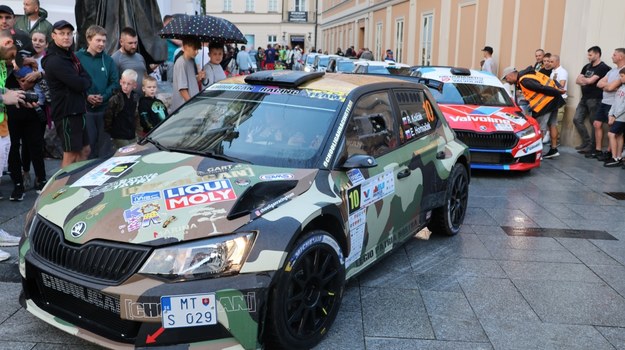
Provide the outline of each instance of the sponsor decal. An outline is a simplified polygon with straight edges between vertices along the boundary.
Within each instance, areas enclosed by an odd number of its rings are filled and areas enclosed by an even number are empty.
[[[514,130],[511,124],[499,123],[495,123],[494,125],[496,130],[499,131],[512,131]]]
[[[480,84],[480,85],[484,84],[484,78],[482,77],[472,76],[454,75],[450,76],[444,75],[446,76],[439,76],[439,80],[446,83],[452,82],[455,83]]]
[[[226,170],[225,167],[208,168],[209,172],[200,171],[196,172],[199,177],[191,182],[183,183],[185,184],[189,184],[197,182],[212,180],[221,179],[228,179],[240,177],[250,177],[255,176],[254,172],[250,167],[240,168],[235,168],[233,169],[231,165],[230,168]],[[222,171],[217,171],[217,168],[225,169]]]
[[[60,196],[67,191],[67,188],[62,188],[58,190],[52,197],[53,200],[57,199]]]
[[[89,219],[91,219],[99,215],[104,208],[106,207],[107,203],[100,203],[88,211],[87,212],[86,218]]]
[[[149,303],[135,302],[129,299],[124,299],[124,306],[126,319],[132,320],[136,319],[159,318],[161,314],[161,303]]]
[[[134,146],[127,146],[118,149],[118,152],[123,154],[130,153],[136,150],[136,147]]]
[[[229,180],[225,179],[224,180],[212,181],[165,189],[163,193],[167,209],[170,210],[188,207],[196,205],[207,204],[237,199],[237,197]]]
[[[235,184],[242,187],[247,186],[250,184],[250,180],[246,178],[242,178],[235,180]]]
[[[112,312],[119,315],[120,313],[120,305],[118,299],[95,290],[86,288],[80,285],[75,284],[47,274],[41,271],[41,279],[44,286],[48,288],[76,298],[96,307]]]
[[[332,158],[341,137],[351,110],[353,106],[353,101],[350,100],[342,117],[330,146],[329,150],[324,160],[323,166],[328,168],[329,163]]]
[[[159,175],[156,173],[151,173],[153,174],[144,175],[122,179],[100,186],[94,188],[90,190],[89,197],[94,197],[102,193],[105,193],[114,190],[128,187],[141,185],[149,182],[156,178]],[[128,197],[128,194],[124,195]]]
[[[347,175],[353,185],[356,185],[364,181],[365,179],[360,169],[351,169],[347,171]]]
[[[160,208],[160,204],[156,203],[148,203],[138,207],[133,207],[129,209],[125,210],[123,214],[124,220],[127,224],[127,231],[132,232],[142,228],[148,227],[152,224],[161,224],[161,219],[159,213]]]
[[[140,156],[124,156],[120,157],[113,157],[100,164],[83,176],[70,186],[73,187],[96,186],[100,186],[113,177],[119,177],[133,165]]]
[[[530,154],[542,151],[542,140],[538,139],[530,145],[521,149],[515,154],[513,156],[516,158]]]
[[[346,94],[345,93],[329,91],[313,90],[304,90],[306,93],[307,97],[312,98],[328,100],[333,101],[337,101],[344,102],[346,98]]]
[[[170,224],[176,220],[177,218],[178,217],[171,215],[168,219],[164,221],[162,226],[163,228],[167,228],[169,224]]]
[[[278,173],[276,174],[264,174],[259,176],[260,179],[264,181],[288,180],[289,180],[294,178],[294,174],[290,173]]]
[[[122,175],[135,164],[138,162],[128,162],[130,163],[125,163],[119,164],[112,168],[107,172],[104,174],[107,176],[116,178],[121,176]]]
[[[449,116],[450,119],[454,122],[478,122],[496,124],[508,124],[512,123],[509,120],[505,119],[494,118],[490,116],[481,116],[469,115],[467,116]]]
[[[348,256],[346,260],[346,266],[350,266],[359,258],[363,248],[364,242],[365,231],[366,221],[366,208],[358,210],[350,215],[349,215],[348,219],[349,223],[350,243],[350,250]]]
[[[72,237],[77,238],[81,236],[85,233],[87,224],[83,221],[81,221],[74,224],[71,229],[71,233]]]
[[[403,125],[416,124],[417,124],[422,121],[423,121],[423,117],[421,113],[417,112],[417,113],[410,115],[409,115],[402,117],[402,121]]]
[[[275,201],[268,204],[264,207],[257,209],[252,213],[255,215],[251,215],[251,219],[254,219],[261,216],[266,213],[280,206],[295,196],[295,194],[293,193],[289,193],[275,200]]]
[[[161,196],[160,192],[154,191],[152,192],[145,192],[137,194],[133,194],[129,197],[131,197],[131,205],[136,205],[142,203],[151,201],[160,200]]]
[[[213,167],[207,168],[206,170],[202,171],[198,171],[198,174],[201,173],[204,175],[214,174],[226,172],[230,171],[233,167],[235,165],[223,165],[225,166]]]

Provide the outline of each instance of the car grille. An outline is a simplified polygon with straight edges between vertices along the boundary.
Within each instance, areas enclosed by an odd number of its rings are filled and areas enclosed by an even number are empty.
[[[150,252],[150,248],[138,246],[132,246],[100,241],[95,241],[79,246],[67,243],[63,238],[63,230],[38,216],[30,238],[32,251],[41,259],[69,273],[75,273],[83,277],[88,277],[100,283],[113,284],[119,284],[137,270]]]
[[[517,144],[518,140],[517,136],[513,133],[479,133],[467,131],[456,131],[456,136],[470,148],[491,149],[511,149]]]

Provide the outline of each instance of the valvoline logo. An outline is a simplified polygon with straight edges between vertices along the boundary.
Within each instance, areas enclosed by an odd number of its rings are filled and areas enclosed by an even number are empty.
[[[232,185],[228,179],[212,181],[166,189],[163,192],[167,209],[172,210],[191,206],[218,202],[237,199],[237,197],[232,187]]]

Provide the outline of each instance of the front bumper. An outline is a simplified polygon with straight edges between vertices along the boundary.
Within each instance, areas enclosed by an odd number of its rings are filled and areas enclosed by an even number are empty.
[[[246,349],[260,348],[260,325],[264,316],[269,288],[273,274],[248,274],[204,280],[167,283],[135,274],[119,286],[108,286],[81,279],[50,266],[28,251],[23,260],[23,293],[20,299],[22,305],[32,314],[58,328],[91,342],[110,348],[157,348],[180,344],[189,344],[191,348],[226,348],[238,345]],[[162,329],[160,297],[164,296],[197,294],[200,293],[215,293],[217,302],[217,325]]]

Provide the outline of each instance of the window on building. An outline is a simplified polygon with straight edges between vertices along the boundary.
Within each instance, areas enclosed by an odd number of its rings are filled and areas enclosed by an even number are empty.
[[[420,54],[419,60],[419,64],[425,66],[431,65],[432,53],[433,31],[433,13],[427,13],[422,15],[421,26]]]
[[[396,21],[396,38],[395,42],[396,44],[395,53],[394,57],[396,62],[402,62],[404,42],[404,19],[400,19]]]
[[[381,60],[383,58],[382,53],[382,47],[383,27],[383,23],[379,22],[376,26],[375,43],[374,56],[377,60]]]
[[[278,7],[277,0],[269,0],[268,7],[268,12],[276,12],[278,11]]]
[[[223,11],[226,12],[232,12],[232,0],[224,0],[223,2],[224,6]]]
[[[295,0],[295,7],[294,11],[307,11],[306,2],[306,0]]]
[[[268,35],[267,40],[269,45],[270,43],[272,46],[278,43],[277,40],[277,35]]]
[[[254,6],[254,0],[246,0],[246,12],[253,12],[255,11]]]

